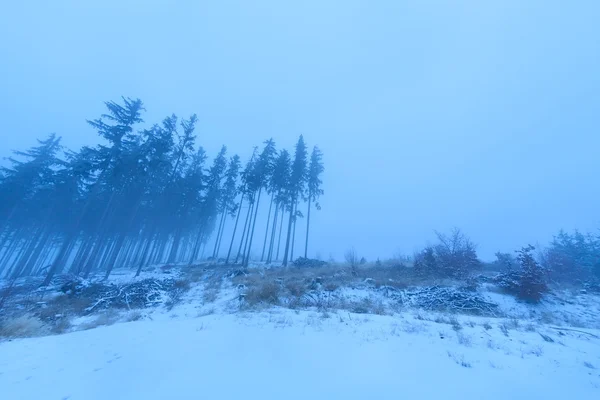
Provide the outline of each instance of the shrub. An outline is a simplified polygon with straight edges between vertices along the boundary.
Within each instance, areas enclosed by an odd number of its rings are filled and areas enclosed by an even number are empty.
[[[297,267],[321,267],[327,265],[327,262],[316,259],[312,259],[301,257],[300,257],[294,261],[293,265]]]
[[[546,270],[534,259],[532,253],[535,248],[529,245],[518,251],[517,261],[519,266],[517,270],[502,273],[495,278],[495,282],[504,290],[522,300],[535,303],[541,300],[542,295],[548,291]]]
[[[272,282],[267,282],[255,288],[251,289],[245,296],[246,301],[251,305],[255,305],[261,303],[277,305],[280,303],[280,296],[281,288],[279,284]]]
[[[423,276],[442,278],[465,278],[473,272],[481,267],[481,262],[478,258],[476,252],[476,246],[471,242],[469,238],[458,229],[454,229],[449,236],[436,232],[439,244],[433,246],[429,246],[414,256],[414,266],[416,271]]]
[[[549,271],[551,278],[557,280],[571,282],[575,282],[589,279],[594,276],[600,279],[600,239],[589,234],[585,235],[577,231],[572,234],[560,231],[542,255],[542,263]]]
[[[358,265],[360,260],[358,255],[353,246],[352,248],[346,251],[344,255],[345,260],[350,266],[354,267]]]

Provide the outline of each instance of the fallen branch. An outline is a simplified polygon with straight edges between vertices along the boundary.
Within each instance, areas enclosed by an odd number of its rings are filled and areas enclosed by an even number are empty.
[[[586,334],[591,336],[597,339],[600,339],[600,337],[594,334],[587,332],[574,329],[567,328],[555,327],[550,326],[549,328],[557,330],[569,331]]]

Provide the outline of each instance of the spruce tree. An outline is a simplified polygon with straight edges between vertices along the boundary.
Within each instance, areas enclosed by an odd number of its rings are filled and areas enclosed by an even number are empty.
[[[307,219],[306,236],[304,257],[308,258],[308,245],[310,225],[311,203],[315,201],[315,207],[320,211],[320,204],[317,202],[319,197],[324,193],[321,188],[322,182],[320,176],[324,170],[321,152],[316,145],[312,151],[308,170],[307,187]]]
[[[289,208],[290,212],[286,242],[283,261],[284,266],[288,266],[288,258],[290,254],[290,247],[294,244],[291,242],[292,230],[296,217],[296,206],[299,198],[302,194],[306,183],[307,167],[307,151],[303,136],[301,135],[296,145],[294,160],[292,164],[290,178],[287,189],[289,193]]]

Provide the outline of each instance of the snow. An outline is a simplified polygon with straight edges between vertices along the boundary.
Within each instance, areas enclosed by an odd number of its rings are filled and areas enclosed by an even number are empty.
[[[451,325],[424,320],[422,316],[408,312],[389,316],[363,315],[341,312],[328,314],[273,308],[263,312],[191,316],[181,310],[155,315],[152,320],[124,323],[61,335],[0,342],[0,384],[3,399],[145,399],[231,399],[252,398],[275,399],[396,399],[400,398],[459,399],[600,399],[600,371],[600,341],[592,335],[570,331],[559,332],[546,326],[536,326],[535,331],[512,328],[506,337],[499,326],[503,320],[468,317],[460,317],[463,328],[456,332]],[[550,336],[555,342],[546,342],[539,333]],[[485,321],[492,325],[488,330],[482,326]],[[600,336],[600,332],[587,329],[589,333]]]
[[[163,305],[137,310],[110,310],[72,318],[70,333],[0,342],[0,399],[144,399],[236,399],[245,398],[282,399],[397,399],[401,398],[452,399],[600,399],[600,296],[574,291],[555,291],[537,305],[523,303],[484,285],[478,293],[487,300],[496,304],[503,318],[473,316],[416,309],[409,301],[400,306],[395,297],[365,281],[326,293],[335,300],[331,304],[357,304],[364,300],[382,304],[387,315],[360,314],[332,309],[325,312],[316,309],[296,310],[265,305],[248,312],[239,297],[245,289],[208,269],[172,309]],[[123,285],[148,279],[176,279],[181,276],[181,270],[153,268],[134,279],[132,272],[116,270],[107,282]],[[142,318],[134,322],[123,322],[91,329],[103,318],[105,324]],[[209,302],[205,296],[215,293]]]

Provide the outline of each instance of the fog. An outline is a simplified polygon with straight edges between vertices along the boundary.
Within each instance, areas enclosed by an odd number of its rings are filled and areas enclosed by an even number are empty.
[[[198,113],[198,141],[212,159],[223,144],[247,161],[253,147],[272,137],[279,147],[291,149],[301,133],[309,146],[318,145],[324,154],[322,210],[314,213],[311,222],[311,256],[340,258],[351,245],[369,260],[400,252],[409,254],[435,238],[434,230],[447,231],[456,225],[477,242],[481,258],[490,259],[496,251],[511,251],[528,243],[547,242],[559,229],[593,231],[600,227],[598,208],[600,160],[600,46],[600,5],[594,1],[468,1],[307,1],[299,2],[261,1],[177,2],[163,1],[129,2],[110,0],[95,3],[57,0],[4,3],[0,15],[0,157],[5,157],[54,132],[63,137],[63,144],[72,149],[101,142],[99,136],[86,122],[105,112],[103,102],[127,96],[144,100],[144,120],[150,125],[173,113],[186,117]]]

